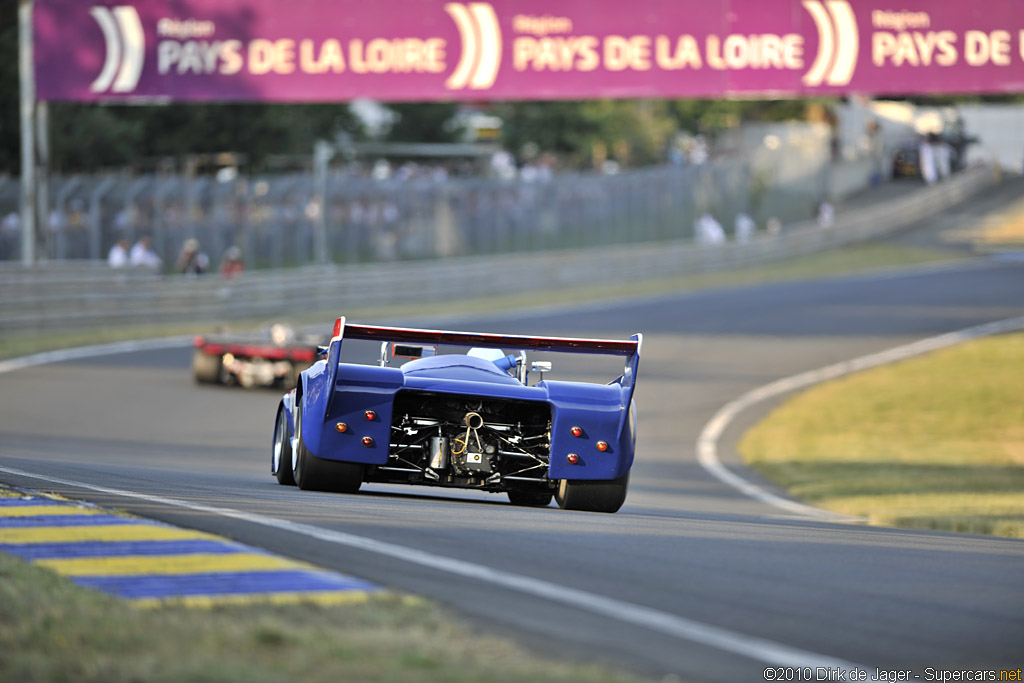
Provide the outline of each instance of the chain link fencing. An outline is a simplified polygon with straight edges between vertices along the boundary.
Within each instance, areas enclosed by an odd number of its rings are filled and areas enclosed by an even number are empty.
[[[615,173],[564,173],[537,176],[534,180],[422,176],[378,180],[341,169],[322,178],[303,172],[220,179],[215,175],[125,175],[55,176],[49,180],[50,214],[43,218],[38,253],[48,260],[105,260],[111,247],[123,236],[131,242],[146,234],[169,272],[186,240],[196,238],[214,268],[231,245],[241,248],[247,269],[271,269],[321,263],[356,264],[543,251],[692,239],[695,218],[708,211],[730,232],[737,212],[748,211],[762,227],[771,216],[784,224],[806,219],[827,190],[828,161],[820,154],[800,155],[781,151],[754,159],[715,159],[699,165],[667,165]],[[0,178],[0,260],[20,259],[19,181]]]

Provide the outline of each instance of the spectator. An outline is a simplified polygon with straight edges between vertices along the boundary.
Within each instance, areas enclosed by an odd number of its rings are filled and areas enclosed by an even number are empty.
[[[933,144],[938,179],[945,180],[950,177],[952,170],[952,148],[945,140],[936,135],[936,140]]]
[[[922,139],[919,148],[919,164],[922,177],[928,185],[934,184],[938,178],[938,170],[936,158],[936,152],[934,142],[938,137],[935,133],[931,133]]]
[[[817,207],[816,218],[818,226],[822,228],[830,228],[834,226],[835,222],[835,211],[831,203],[826,200],[822,200]]]
[[[137,242],[133,245],[129,254],[129,265],[150,268],[156,270],[162,269],[162,260],[152,248],[152,241],[149,235],[142,235]]]
[[[0,260],[6,260],[15,257],[20,236],[21,228],[20,214],[16,211],[10,211],[0,222]]]
[[[193,238],[186,240],[176,261],[175,267],[176,271],[183,274],[196,275],[204,273],[209,268],[209,257],[203,252],[199,251],[199,241]]]
[[[690,163],[696,166],[700,166],[708,162],[710,156],[708,144],[706,139],[703,135],[699,134],[693,138],[693,144],[689,154],[689,159]]]
[[[753,236],[756,229],[756,225],[753,219],[746,212],[742,211],[736,215],[734,223],[734,232],[736,243],[748,243]]]
[[[120,236],[117,241],[110,250],[108,254],[108,263],[111,268],[122,268],[129,265],[129,241],[127,236]]]
[[[20,233],[20,214],[16,211],[10,211],[4,218],[0,225],[0,229],[6,234],[16,234]]]
[[[244,271],[244,263],[241,250],[238,246],[233,245],[226,250],[220,266],[220,272],[224,278],[229,279]]]
[[[709,213],[706,212],[699,217],[695,223],[695,235],[698,243],[702,245],[717,245],[725,243],[725,233],[720,223]]]

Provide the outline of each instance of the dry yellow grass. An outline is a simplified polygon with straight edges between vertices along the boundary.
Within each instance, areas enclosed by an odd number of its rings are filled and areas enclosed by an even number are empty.
[[[739,449],[748,463],[787,488],[791,494],[820,507],[867,518],[879,524],[1024,537],[1024,372],[1024,333],[976,340],[960,346],[837,380],[811,389],[784,404],[744,436]]]
[[[1003,248],[1017,249],[1024,245],[1024,200],[1018,200],[997,213],[991,215],[977,225],[964,229],[951,230],[944,233],[943,239],[948,242],[955,243],[970,242],[976,250],[997,250]]]

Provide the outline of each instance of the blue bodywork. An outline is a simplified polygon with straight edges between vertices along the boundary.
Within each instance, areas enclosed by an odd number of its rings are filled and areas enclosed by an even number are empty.
[[[421,396],[438,401],[469,399],[528,406],[534,415],[549,415],[549,444],[546,473],[538,474],[548,480],[614,480],[627,474],[633,462],[636,437],[633,401],[642,337],[636,334],[627,342],[485,335],[345,325],[342,317],[324,357],[302,373],[296,388],[285,395],[278,409],[286,412],[288,429],[295,436],[295,404],[302,403],[302,440],[310,455],[320,459],[364,464],[373,467],[394,464],[393,444],[402,415],[395,414],[396,399],[402,396]],[[543,380],[529,386],[525,368],[518,378],[512,375],[517,358],[515,354],[493,361],[472,355],[450,354],[419,358],[394,367],[341,363],[340,357],[343,340],[347,337],[448,343],[464,340],[463,346],[514,349],[517,342],[529,347],[554,351],[624,355],[624,373],[608,384]],[[491,478],[488,489],[501,491],[501,482]]]

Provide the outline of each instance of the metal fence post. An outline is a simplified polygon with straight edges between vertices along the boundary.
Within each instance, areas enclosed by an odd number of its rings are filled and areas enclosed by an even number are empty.
[[[108,177],[97,186],[90,195],[90,258],[93,260],[101,260],[101,248],[102,234],[101,230],[102,212],[102,208],[101,204],[103,196],[114,186],[116,180],[112,177]]]
[[[124,197],[122,208],[124,211],[128,211],[129,207],[133,205],[137,197],[148,181],[148,179],[144,177],[136,180],[132,183]],[[135,227],[138,217],[133,215],[131,224],[129,228],[129,238],[133,243],[136,238],[136,232]]]
[[[56,237],[56,258],[62,260],[67,257],[67,243],[68,215],[66,210],[68,198],[78,187],[81,183],[81,179],[77,177],[71,177],[61,188],[56,198],[55,207],[62,219]]]
[[[318,203],[314,236],[314,261],[319,264],[324,264],[328,263],[327,232],[328,183],[327,179],[329,162],[334,155],[336,150],[333,145],[322,140],[317,140],[314,147],[314,192]]]
[[[153,198],[153,237],[154,249],[161,255],[165,262],[173,264],[174,258],[174,254],[168,254],[166,250],[165,237],[164,215],[166,194],[166,188],[170,181],[168,179],[157,176],[156,181],[156,187]]]
[[[37,101],[36,106],[36,134],[37,157],[36,189],[37,255],[45,258],[50,256],[49,196],[49,180],[50,152],[48,123],[49,117],[47,101]]]
[[[243,191],[242,202],[243,204],[241,222],[242,220],[243,248],[245,267],[249,269],[256,267],[256,250],[255,239],[253,235],[253,211],[254,207],[253,188],[253,182],[251,178],[246,177],[243,181]]]
[[[185,172],[184,203],[186,234],[187,238],[198,238],[196,220],[199,210],[199,179],[197,175],[197,170],[199,161],[196,155],[189,155],[185,162]]]
[[[19,28],[18,32],[21,140],[21,256],[23,265],[31,265],[35,262],[36,230],[40,221],[37,212],[37,195],[36,134],[35,117],[36,95],[33,59],[33,31],[32,22],[33,4],[32,0],[20,0],[18,8]]]

